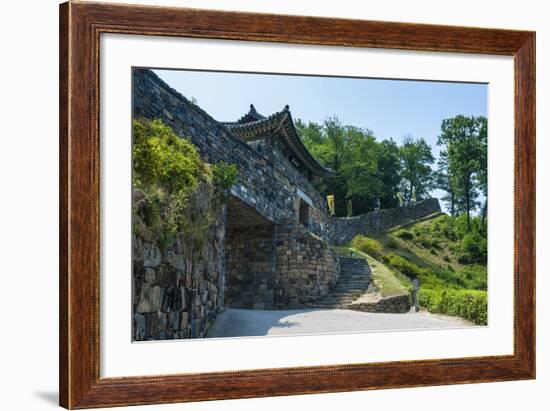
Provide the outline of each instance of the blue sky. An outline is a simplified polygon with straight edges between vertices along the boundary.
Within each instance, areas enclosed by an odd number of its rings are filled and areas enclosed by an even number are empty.
[[[342,123],[370,129],[378,139],[394,138],[399,144],[406,135],[425,138],[431,146],[435,156],[440,151],[436,144],[442,120],[459,114],[487,116],[487,84],[396,80],[262,74],[211,72],[175,70],[154,70],[164,81],[188,98],[195,98],[199,106],[218,121],[235,121],[248,111],[251,103],[262,115],[269,115],[280,110],[288,104],[294,118],[306,121],[322,122],[330,116],[336,115]],[[440,192],[433,192],[438,197],[442,196]]]

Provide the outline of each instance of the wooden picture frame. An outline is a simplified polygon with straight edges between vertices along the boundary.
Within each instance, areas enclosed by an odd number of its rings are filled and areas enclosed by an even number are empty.
[[[194,9],[68,2],[60,5],[60,400],[60,405],[69,409],[299,394],[528,379],[535,378],[535,32],[308,17],[198,10]],[[515,76],[515,134],[514,343],[514,355],[452,359],[404,361],[360,364],[169,375],[149,377],[99,378],[99,297],[99,53],[101,33],[110,33],[240,40],[446,52],[476,53],[513,56]]]

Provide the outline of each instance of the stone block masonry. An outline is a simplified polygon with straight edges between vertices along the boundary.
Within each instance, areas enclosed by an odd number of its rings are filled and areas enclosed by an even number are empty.
[[[300,192],[306,195],[311,201],[310,217],[307,225],[310,232],[335,244],[340,244],[349,241],[357,234],[367,235],[380,233],[393,227],[428,215],[440,211],[438,200],[434,198],[422,201],[412,206],[374,211],[360,216],[345,218],[332,218],[326,212],[324,199],[303,174],[294,168],[276,147],[261,141],[248,144],[231,133],[225,126],[214,119],[203,110],[170,87],[151,71],[146,69],[135,69],[133,75],[133,117],[159,118],[181,136],[190,139],[199,149],[204,161],[212,163],[222,161],[238,165],[239,181],[232,189],[232,195],[272,223],[279,224],[284,221],[297,221],[299,213]]]
[[[347,306],[348,309],[359,311],[375,313],[406,313],[410,311],[411,307],[411,297],[408,295],[401,295],[382,298],[376,301],[368,302],[355,302]]]
[[[262,226],[238,227],[230,227],[227,232],[226,243],[225,262],[226,278],[225,301],[226,305],[233,308],[274,309],[275,257],[275,233],[276,227],[272,224]]]
[[[133,337],[134,341],[177,339],[203,337],[210,324],[223,306],[224,272],[223,268],[225,227],[222,214],[211,230],[211,241],[198,255],[191,259],[186,251],[181,236],[166,247],[158,243],[141,221],[134,221],[139,228],[132,237],[133,257]]]
[[[354,217],[350,217],[332,218],[331,224],[327,224],[328,230],[327,236],[334,244],[341,244],[352,240],[356,235],[360,234],[368,236],[385,232],[397,226],[412,222],[438,212],[442,212],[437,198],[430,198],[414,205],[389,209],[378,210]]]
[[[336,282],[340,272],[338,257],[327,242],[313,235],[304,227],[298,224],[289,223],[280,225],[228,228],[226,240],[226,277],[225,300],[226,305],[233,308],[264,309],[284,309],[305,307],[329,292]]]
[[[306,177],[292,167],[286,159],[275,153],[270,153],[268,147],[264,147],[262,152],[235,136],[224,126],[199,107],[171,88],[150,70],[144,69],[133,69],[133,118],[143,117],[150,119],[160,119],[182,137],[187,138],[199,149],[202,159],[209,163],[225,162],[238,165],[239,181],[232,189],[232,195],[253,209],[266,219],[274,223],[279,223],[284,220],[293,219],[297,214],[296,205],[299,198],[297,188],[307,194],[321,208],[323,199]]]
[[[337,282],[340,274],[340,265],[337,255],[327,242],[312,234],[302,224],[288,223],[278,227],[276,234],[276,261],[274,306],[279,309],[294,308],[301,308],[310,305],[329,292]]]

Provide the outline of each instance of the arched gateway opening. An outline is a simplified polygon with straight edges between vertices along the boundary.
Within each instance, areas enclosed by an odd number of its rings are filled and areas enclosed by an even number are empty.
[[[276,225],[266,219],[250,207],[235,197],[230,197],[227,204],[225,250],[225,306],[233,308],[262,309],[273,309],[275,300],[276,252]]]

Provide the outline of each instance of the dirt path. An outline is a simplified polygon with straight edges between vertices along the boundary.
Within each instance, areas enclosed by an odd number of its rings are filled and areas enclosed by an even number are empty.
[[[436,315],[424,312],[401,314],[390,314],[368,313],[349,310],[331,309],[313,309],[273,311],[238,309],[229,308],[220,313],[208,333],[208,338],[277,335],[323,333],[354,332],[393,331],[400,330],[457,328],[471,327],[473,325],[459,318]]]

